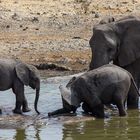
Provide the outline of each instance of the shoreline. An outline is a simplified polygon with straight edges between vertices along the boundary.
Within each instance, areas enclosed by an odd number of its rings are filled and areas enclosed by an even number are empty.
[[[99,21],[105,17],[110,15],[117,19],[123,16],[140,13],[140,7],[139,9],[140,1],[138,0],[130,1],[122,0],[118,1],[106,0],[101,3],[97,0],[93,1],[75,0],[59,0],[61,1],[53,0],[37,0],[39,1],[31,0],[33,1],[27,0],[22,1],[12,0],[0,0],[0,9],[1,13],[0,18],[0,58],[17,58],[24,62],[35,65],[46,64],[52,63],[61,67],[65,67],[70,69],[74,72],[78,72],[84,71],[88,69],[91,58],[91,51],[89,45],[89,41],[92,35],[93,26],[99,23]],[[48,72],[52,72],[48,70]],[[54,72],[51,73],[54,74]]]

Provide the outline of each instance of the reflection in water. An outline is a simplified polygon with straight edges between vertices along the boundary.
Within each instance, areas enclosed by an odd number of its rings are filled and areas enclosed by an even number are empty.
[[[116,115],[113,114],[109,119],[98,119],[91,121],[76,123],[67,125],[60,122],[54,123],[57,121],[52,119],[48,119],[48,121],[45,126],[41,124],[37,125],[30,125],[24,129],[0,129],[0,140],[54,140],[93,140],[91,139],[98,140],[119,140],[129,140],[140,139],[139,137],[140,129],[139,124],[140,126],[140,120],[139,111],[137,110],[128,110],[128,116],[124,117],[119,117],[118,114]],[[51,80],[48,84],[44,79],[41,84],[41,88],[39,105],[38,108],[41,113],[43,116],[47,116],[47,113],[56,109],[61,108],[62,105],[60,93],[58,89],[59,85],[61,84],[65,84],[66,80],[59,82],[57,79],[57,83],[53,83]],[[11,91],[5,91],[8,93],[0,93],[0,105],[4,107],[5,107],[6,111],[8,107],[14,108],[15,102],[15,98],[13,94],[11,94]],[[36,114],[34,111],[33,107],[34,99],[35,95],[33,90],[27,87],[26,88],[26,93],[27,99],[32,110],[29,114],[31,116]]]
[[[24,130],[26,129],[18,129],[17,128],[16,133],[13,139],[16,140],[25,140],[30,139],[31,140],[31,138],[38,140],[42,140],[40,138],[40,128],[35,126],[36,127],[30,127],[28,131],[28,129]]]
[[[39,129],[36,125],[35,127],[36,134],[35,135],[36,140],[41,140],[40,137],[40,127]]]
[[[16,140],[26,140],[26,138],[25,129],[20,129],[22,130],[18,129],[16,130],[16,134],[14,138]]]
[[[92,140],[90,139],[99,140],[107,140],[105,139],[112,140],[118,140],[119,137],[119,140],[124,140],[139,139],[139,131],[140,131],[139,127],[140,123],[139,118],[140,118],[138,110],[130,110],[129,113],[128,117],[113,117],[109,119],[96,119],[95,121],[91,121],[74,124],[68,125],[64,125],[63,134],[63,140],[76,140],[80,139],[81,140]]]

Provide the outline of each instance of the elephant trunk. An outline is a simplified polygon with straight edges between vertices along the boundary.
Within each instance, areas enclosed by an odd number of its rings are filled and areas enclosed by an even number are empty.
[[[92,60],[91,60],[90,67],[89,68],[90,70],[95,69],[101,66],[103,66],[103,65],[108,64],[112,61],[112,59],[110,59],[111,57],[108,56],[107,53],[104,52],[104,53],[96,53],[96,54],[94,54],[94,56],[92,56]],[[93,54],[92,55],[93,55]]]
[[[37,88],[36,91],[36,95],[34,105],[35,111],[39,114],[41,113],[37,110],[37,106],[39,97],[40,88]]]

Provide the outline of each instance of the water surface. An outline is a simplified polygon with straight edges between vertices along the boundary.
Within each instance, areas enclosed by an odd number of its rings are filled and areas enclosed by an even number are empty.
[[[117,110],[109,112],[111,116],[106,119],[90,119],[87,121],[84,119],[78,122],[74,122],[76,120],[75,117],[72,121],[73,123],[62,123],[69,119],[68,117],[61,117],[51,118],[47,118],[47,113],[62,107],[60,93],[58,88],[60,84],[64,84],[68,81],[69,77],[52,78],[47,80],[45,77],[42,77],[41,84],[41,88],[38,109],[41,113],[39,117],[34,110],[33,105],[35,95],[35,91],[28,87],[27,86],[25,90],[27,99],[30,107],[33,110],[29,113],[25,113],[23,118],[21,119],[20,115],[13,115],[12,112],[13,107],[14,109],[15,99],[14,95],[11,90],[6,91],[0,93],[0,104],[3,110],[3,114],[0,118],[0,140],[93,140],[91,139],[98,140],[132,140],[130,139],[136,140],[140,139],[140,115],[139,110],[131,110],[127,111],[128,115],[125,117],[119,117]],[[77,112],[78,117],[82,117],[82,111],[80,108]],[[4,118],[5,121],[1,120]],[[69,118],[72,119],[74,117]]]

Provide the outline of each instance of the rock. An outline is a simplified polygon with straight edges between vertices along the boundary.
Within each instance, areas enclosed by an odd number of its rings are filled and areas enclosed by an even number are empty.
[[[29,28],[27,27],[26,27],[22,30],[25,31]]]
[[[139,2],[136,0],[132,0],[133,4],[134,4]]]
[[[95,13],[95,18],[99,18],[99,13]]]
[[[60,66],[56,64],[50,63],[46,64],[48,63],[42,63],[44,64],[34,65],[38,68],[36,69],[43,70],[49,70],[47,69],[52,70],[65,71],[71,71],[71,69],[67,67],[63,66]]]
[[[101,20],[99,23],[100,24],[105,24],[110,23],[115,21],[115,18],[111,16],[106,16],[108,17],[105,17],[102,19]]]
[[[39,22],[39,21],[38,17],[35,17],[30,21],[35,22]]]
[[[6,28],[10,28],[10,25],[7,25]]]
[[[126,1],[123,1],[122,4],[128,4],[130,2]]]
[[[64,64],[66,64],[70,62],[71,60],[72,62],[72,60],[66,57],[67,58],[64,58],[60,59],[59,63]]]
[[[80,64],[84,65],[88,63],[86,60],[79,59],[76,61]]]
[[[22,19],[23,18],[19,18],[21,17],[16,13],[15,12],[12,16],[13,21],[14,20],[21,21]]]
[[[18,27],[22,28],[24,26],[21,25]]]
[[[37,15],[40,15],[40,13],[37,13]]]
[[[81,37],[76,36],[71,39],[81,39]]]
[[[133,10],[134,9],[128,8],[127,8],[126,12],[132,12]]]

